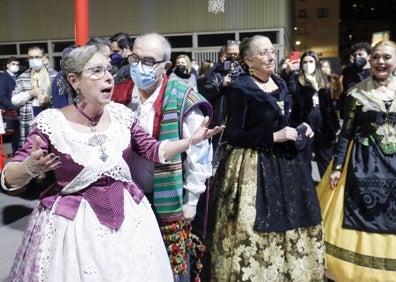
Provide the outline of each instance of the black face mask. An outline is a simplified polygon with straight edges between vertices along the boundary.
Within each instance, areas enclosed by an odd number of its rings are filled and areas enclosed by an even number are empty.
[[[174,69],[174,73],[178,76],[182,78],[188,78],[192,75],[185,73],[186,69],[186,66],[184,65],[179,65]]]
[[[356,57],[354,63],[355,67],[359,69],[361,69],[367,64],[367,60],[365,58],[361,57]]]
[[[175,73],[184,73],[186,70],[186,66],[184,65],[177,65],[175,69]]]

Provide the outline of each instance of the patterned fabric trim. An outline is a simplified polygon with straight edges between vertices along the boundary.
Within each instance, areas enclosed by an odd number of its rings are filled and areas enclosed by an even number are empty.
[[[325,242],[326,249],[326,253],[339,259],[348,262],[361,266],[376,269],[390,271],[396,271],[396,260],[392,259],[380,258],[361,254],[344,249],[331,244],[327,242]]]
[[[183,138],[182,127],[183,121],[186,115],[199,106],[204,114],[212,118],[213,112],[211,105],[207,102],[205,98],[198,93],[191,90],[188,86],[176,79],[170,79],[167,84],[163,96],[163,117],[160,130],[159,140],[161,141],[169,139],[174,141]],[[182,217],[183,188],[182,169],[182,161],[181,154],[177,154],[172,161],[171,165],[168,164],[164,165],[159,164],[155,166],[154,179],[154,205],[159,217],[166,221],[171,221]]]
[[[183,184],[182,179],[182,168],[181,155],[177,154],[173,159],[171,164],[163,165],[159,164],[155,166],[154,177],[154,206],[159,218],[167,220],[174,220],[182,217]],[[174,141],[180,139],[179,132],[179,120],[178,116],[181,111],[181,105],[179,97],[183,97],[185,93],[185,89],[174,83],[174,81],[169,81],[163,94],[163,106],[162,110],[163,114],[160,130],[159,140],[162,141],[168,139]]]

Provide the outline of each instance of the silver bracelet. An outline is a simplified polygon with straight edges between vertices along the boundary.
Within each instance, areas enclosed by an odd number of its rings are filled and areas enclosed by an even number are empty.
[[[24,166],[27,173],[33,178],[39,177],[40,175],[40,173],[34,173],[31,169],[28,162],[30,158],[30,156],[24,160]]]

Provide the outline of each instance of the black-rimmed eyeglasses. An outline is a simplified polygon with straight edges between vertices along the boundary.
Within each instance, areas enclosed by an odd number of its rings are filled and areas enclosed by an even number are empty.
[[[140,57],[135,54],[130,54],[128,57],[128,62],[133,66],[139,65],[138,64],[140,61],[142,65],[152,68],[156,64],[164,62],[164,60],[158,61],[152,60],[154,59],[150,59],[142,58],[144,59],[138,58]]]

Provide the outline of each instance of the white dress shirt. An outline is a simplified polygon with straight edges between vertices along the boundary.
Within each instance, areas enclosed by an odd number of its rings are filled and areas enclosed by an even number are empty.
[[[186,152],[187,156],[183,163],[183,189],[187,189],[184,199],[184,204],[197,205],[200,194],[204,192],[206,188],[205,183],[207,178],[212,175],[212,145],[206,140],[194,146],[191,146]],[[160,88],[157,88],[153,94],[142,104],[138,88],[134,85],[131,103],[128,105],[135,113],[140,125],[151,135],[153,134],[153,126],[155,113],[153,105],[159,94]],[[133,180],[146,192],[152,192],[153,188],[154,167],[154,163],[140,157],[134,153],[131,168]],[[183,138],[189,138],[200,125],[204,117],[202,113],[199,109],[195,109],[186,116],[183,122]]]

